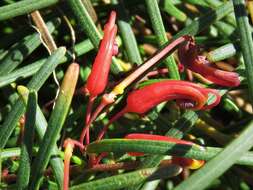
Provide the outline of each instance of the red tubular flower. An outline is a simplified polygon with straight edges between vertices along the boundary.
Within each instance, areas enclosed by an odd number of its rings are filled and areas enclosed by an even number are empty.
[[[108,80],[108,76],[112,59],[112,56],[116,55],[118,52],[117,45],[115,44],[115,40],[117,32],[117,26],[115,25],[116,17],[116,12],[112,11],[110,15],[109,22],[105,25],[104,30],[104,36],[102,40],[96,57],[90,74],[87,80],[86,87],[90,95],[90,96],[94,97],[102,93],[104,90],[106,86]]]
[[[209,61],[207,60],[205,56],[199,56],[198,53],[197,47],[193,38],[192,39],[186,42],[182,45],[179,47],[178,52],[179,59],[181,63],[194,72],[198,73],[202,75],[209,80],[217,84],[222,86],[233,87],[240,85],[239,75],[237,74],[238,73],[225,71],[209,66]]]
[[[151,84],[140,89],[134,91],[130,93],[127,99],[127,105],[120,112],[115,115],[103,129],[98,136],[99,141],[104,135],[104,134],[111,123],[123,115],[128,112],[143,114],[145,113],[155,106],[162,102],[172,100],[177,100],[179,106],[185,108],[189,108],[194,110],[205,109],[209,109],[218,104],[220,100],[220,96],[216,90],[204,88],[196,84],[190,82],[174,80],[170,80],[166,81],[163,81]],[[207,101],[209,92],[215,95],[217,99],[213,103],[209,105],[205,105]]]
[[[85,125],[86,125],[81,134],[80,138],[80,142],[83,143],[83,141],[86,134],[86,143],[89,144],[89,122],[93,103],[96,97],[104,91],[108,81],[108,78],[112,57],[118,53],[118,48],[116,42],[115,44],[115,40],[117,32],[117,26],[115,25],[116,17],[116,12],[112,10],[108,23],[105,25],[104,30],[104,36],[102,40],[96,57],[86,84],[85,89],[89,94],[90,95],[86,113],[86,118]]]
[[[141,140],[139,139],[146,140],[163,141],[168,142],[172,142],[177,144],[190,145],[195,145],[195,144],[189,141],[182,140],[171,137],[158,135],[146,134],[132,133],[134,134],[129,134],[124,137],[127,139],[132,139]],[[193,169],[197,169],[201,167],[206,162],[203,160],[199,160],[181,157],[173,156],[172,159],[172,164],[176,164],[186,168]],[[141,156],[145,155],[143,153],[135,152],[129,152],[128,154],[132,156]]]

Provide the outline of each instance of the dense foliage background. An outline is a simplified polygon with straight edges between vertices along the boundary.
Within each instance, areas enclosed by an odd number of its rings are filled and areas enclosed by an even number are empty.
[[[90,130],[91,142],[83,152],[75,148],[71,159],[70,176],[70,189],[104,190],[109,189],[140,189],[144,190],[165,189],[187,190],[206,189],[253,189],[252,171],[253,154],[250,150],[253,145],[252,105],[253,101],[253,50],[252,37],[253,1],[235,0],[231,1],[221,0],[103,0],[1,0],[0,5],[0,159],[1,176],[0,189],[62,189],[63,182],[64,142],[67,138],[78,140],[84,126],[88,95],[83,88],[89,75],[103,35],[103,29],[112,10],[116,11],[118,31],[116,41],[119,47],[119,53],[113,57],[109,77],[105,93],[110,93],[115,85],[128,76],[159,50],[183,35],[194,36],[200,55],[205,55],[212,67],[231,72],[237,72],[240,76],[241,84],[236,87],[226,87],[212,83],[203,76],[188,69],[180,69],[177,48],[169,52],[169,56],[158,63],[147,72],[141,75],[141,79],[130,84],[122,95],[117,96],[115,103],[104,110],[93,123]],[[112,116],[125,106],[128,92],[165,79],[187,80],[209,88],[217,89],[222,98],[220,104],[210,110],[200,110],[182,109],[173,101],[163,102],[144,115],[128,113],[111,124],[104,140],[100,142],[95,141],[99,132]],[[131,133],[157,134],[190,141],[202,146],[185,146],[169,142],[141,140],[126,140],[122,138]],[[174,163],[170,156],[178,156],[207,161],[205,165],[197,170],[192,170]],[[99,165],[90,168],[88,163],[90,154],[108,152]],[[143,156],[131,156],[126,152],[145,152]],[[102,94],[95,99],[94,108],[100,104]],[[207,102],[212,102],[212,95]]]

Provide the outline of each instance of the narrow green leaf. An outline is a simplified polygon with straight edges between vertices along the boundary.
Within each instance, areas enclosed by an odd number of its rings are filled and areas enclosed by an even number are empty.
[[[1,59],[0,64],[0,76],[2,76],[10,72],[15,69],[18,65],[22,63],[22,61],[28,57],[36,48],[38,48],[41,43],[40,34],[37,32],[34,33],[25,37],[19,42],[18,43],[13,45],[8,51],[8,53]],[[47,23],[47,26],[50,33],[54,31],[57,25],[59,25],[59,20],[55,20]]]
[[[10,73],[3,76],[0,76],[0,87],[6,86],[7,85],[13,82],[24,79],[33,75],[40,69],[42,65],[44,65],[47,59],[48,58],[44,58],[38,60],[33,63],[23,67],[19,69],[17,69]],[[84,54],[92,50],[93,49],[93,45],[91,44],[90,40],[85,40],[75,45],[74,49],[77,56],[83,55]],[[61,59],[60,63],[64,63],[68,61],[71,61],[71,56],[69,52],[67,52],[66,56],[65,56]]]
[[[224,18],[225,21],[233,26],[236,26],[236,22],[234,13],[233,12],[229,14]],[[223,2],[218,0],[205,0],[205,2],[215,10],[215,9],[221,5],[222,5]]]
[[[225,37],[232,38],[237,36],[234,35],[235,29],[235,27],[223,21],[218,21],[214,23],[214,25],[218,30],[221,35]]]
[[[101,34],[98,30],[95,24],[90,16],[88,12],[81,1],[82,0],[69,0],[68,3],[74,15],[79,22],[78,22],[81,28],[87,35],[96,49],[98,49],[101,38],[102,40],[102,36]]]
[[[17,189],[18,189],[22,190],[27,188],[29,181],[31,169],[30,166],[31,166],[32,152],[33,144],[34,130],[36,114],[37,102],[37,95],[35,92],[31,91],[29,95],[26,112],[24,134],[21,146],[20,164],[19,166],[17,178]]]
[[[223,4],[215,9],[208,12],[204,15],[193,21],[192,22],[192,23],[179,32],[174,36],[173,35],[173,39],[175,39],[183,35],[195,35],[199,33],[208,27],[216,21],[221,19],[233,11],[233,7],[232,2],[227,2]]]
[[[253,105],[253,45],[252,36],[251,32],[248,18],[245,5],[245,1],[243,0],[233,0],[235,14],[236,16],[236,20],[238,28],[240,42],[240,46],[245,64],[246,70],[247,80],[248,84],[249,94],[251,105]]]
[[[60,47],[49,57],[45,63],[41,68],[34,76],[30,81],[28,84],[28,88],[33,90],[38,91],[50,75],[52,73],[63,57],[66,51],[65,47]],[[8,115],[7,115],[5,120],[3,124],[0,129],[0,149],[5,147],[4,146],[6,145],[7,141],[12,133],[12,132],[16,126],[17,123],[22,115],[24,114],[25,110],[25,106],[21,98],[19,98],[16,102],[12,108],[12,109]]]
[[[31,182],[28,188],[32,190],[38,189],[40,184],[40,180],[52,154],[53,147],[55,146],[69,110],[72,99],[75,89],[79,74],[79,65],[75,63],[72,63],[67,70],[62,83],[58,97],[56,101],[55,106],[51,114],[48,124],[48,126],[43,139],[40,144],[39,151],[32,165],[32,169]]]
[[[230,43],[226,44],[209,52],[208,51],[207,58],[210,62],[215,62],[223,60],[231,57],[235,55],[237,50],[237,48],[233,43]]]
[[[166,136],[172,136],[179,139],[183,138],[184,134],[186,134],[194,125],[197,122],[198,118],[198,114],[193,111],[189,110],[185,112],[176,123],[166,134]]]
[[[181,172],[181,168],[175,165],[172,165],[168,167],[156,168],[151,168],[139,170],[132,172],[127,173],[101,179],[90,182],[85,183],[71,187],[70,190],[113,190],[120,189],[133,186],[141,182],[150,181],[166,177],[171,177],[176,175]]]
[[[56,179],[57,184],[60,190],[61,188],[62,190],[63,178],[63,162],[61,158],[60,157],[60,151],[57,146],[56,144],[53,148],[52,153],[54,156],[50,158],[50,164],[51,166]],[[48,125],[46,120],[41,110],[37,104],[37,109],[36,107],[37,112],[36,113],[35,128],[39,138],[39,141],[43,141],[42,140],[46,131],[47,125]],[[26,87],[22,86],[18,86],[17,89],[23,100],[24,100],[25,104],[27,104],[27,102],[29,91]]]
[[[59,0],[23,0],[12,4],[0,7],[0,21],[3,20],[9,19],[14,17],[22,15],[27,14],[33,11],[47,7],[57,3]]]
[[[198,5],[206,7],[209,5],[206,3],[206,0],[185,0],[186,2],[196,5]]]
[[[84,6],[88,12],[94,22],[98,22],[96,21],[98,20],[96,12],[93,6],[91,1],[89,0],[82,0],[82,2]]]
[[[172,16],[173,16],[178,20],[182,22],[185,22],[187,18],[187,16],[184,12],[180,10],[170,1],[162,1],[162,9],[167,13]]]
[[[168,42],[168,41],[162,19],[158,4],[157,0],[145,0],[147,8],[148,13],[152,24],[152,28],[153,28],[158,42],[159,46],[162,46]],[[173,55],[171,55],[164,60],[164,62],[168,68],[170,72],[169,71],[170,78],[175,79],[180,79],[180,75],[179,74],[177,65],[173,57]]]
[[[225,172],[234,164],[239,160],[239,161],[243,158],[242,154],[243,156],[253,145],[253,140],[252,142],[253,134],[253,122],[250,122],[250,123],[244,131],[224,149],[209,162],[203,167],[199,170],[197,171],[186,180],[184,181],[175,188],[175,190],[201,190],[206,188],[212,181],[220,176]]]
[[[61,60],[64,56],[66,52],[66,48],[64,47],[60,47],[55,51],[53,52],[51,56],[49,56],[49,57],[45,63],[36,74],[30,81],[27,85],[28,89],[33,89],[36,91],[38,91],[57,66],[60,62]]]
[[[183,137],[184,131],[186,131],[190,130],[191,127],[193,127],[198,118],[198,116],[195,112],[191,111],[188,111],[184,113],[176,123],[166,134],[166,136],[169,136],[180,139]],[[162,155],[152,155],[143,160],[143,161],[141,164],[140,168],[153,167],[154,167],[158,166],[161,161],[165,157]]]
[[[106,139],[108,140],[103,140],[99,142],[90,143],[87,147],[87,153],[91,153],[114,152],[118,152],[122,153],[127,152],[141,152],[149,154],[168,155],[182,156],[202,160],[210,160],[223,150],[222,148],[206,147],[204,148],[196,145],[192,146],[188,145],[177,144],[170,142],[153,141],[143,140],[139,140],[117,139]],[[244,155],[240,159],[238,158],[236,163],[244,165],[253,165],[253,152],[248,152],[240,155]]]
[[[12,157],[20,156],[21,151],[20,148],[7,148],[9,149],[4,149],[0,151],[0,155],[1,159],[4,159]]]
[[[129,23],[130,18],[129,20],[127,13],[126,14],[126,9],[124,6],[124,2],[121,0],[118,3],[118,0],[113,0],[112,3],[118,6],[116,7],[117,11],[118,15],[119,13],[118,24],[120,33],[121,33],[123,44],[125,46],[127,55],[129,60],[131,63],[135,63],[139,66],[142,62],[141,56],[139,51],[135,36]]]

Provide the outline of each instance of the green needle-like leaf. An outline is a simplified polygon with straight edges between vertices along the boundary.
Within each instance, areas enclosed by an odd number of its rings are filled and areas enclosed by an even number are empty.
[[[29,186],[30,190],[38,189],[40,184],[40,180],[52,154],[53,147],[55,146],[69,110],[72,99],[75,89],[79,74],[79,65],[73,62],[69,67],[66,73],[61,86],[59,94],[49,120],[47,129],[44,136],[39,148],[39,151],[32,165],[32,169],[31,182]]]
[[[128,23],[130,19],[129,19],[124,6],[124,2],[120,0],[118,3],[118,0],[113,0],[112,2],[117,5],[117,12],[119,15],[118,24],[120,33],[121,33],[123,43],[126,49],[126,51],[128,58],[131,63],[135,63],[138,65],[139,65],[143,62],[142,61],[138,47],[135,36],[129,23]]]
[[[248,84],[249,93],[251,104],[252,106],[253,104],[253,45],[252,36],[248,19],[244,0],[233,0],[234,7],[239,34],[240,40],[240,46],[245,64]]]
[[[235,55],[237,50],[237,48],[233,43],[229,43],[227,44],[226,44],[209,52],[208,51],[207,58],[210,62],[217,62],[231,57]]]
[[[177,19],[182,22],[185,22],[187,18],[187,15],[176,7],[171,1],[163,1],[162,3],[162,7],[164,11],[172,16],[173,16]]]
[[[54,155],[50,160],[50,164],[52,168],[54,174],[59,188],[62,189],[63,179],[63,162],[59,155],[60,150],[58,148],[56,144],[53,148],[52,153]],[[46,120],[39,106],[37,105],[35,106],[37,106],[36,110],[38,111],[36,113],[35,128],[39,138],[39,141],[43,141],[42,140],[46,131],[47,125],[48,125]],[[27,102],[29,91],[26,87],[22,86],[18,86],[17,89],[23,100],[24,100],[25,104],[27,104]]]
[[[159,45],[162,46],[166,43],[168,42],[168,41],[162,19],[158,4],[157,0],[145,0],[147,7],[148,12],[152,25],[153,28]],[[177,65],[173,57],[173,55],[171,55],[164,60],[164,62],[168,68],[170,72],[169,71],[170,78],[175,79],[180,79],[180,77]]]
[[[192,190],[201,190],[206,188],[213,180],[217,178],[229,169],[232,165],[236,163],[238,159],[242,159],[244,154],[253,146],[253,140],[252,142],[253,134],[253,122],[251,122],[244,131],[221,152],[203,167],[199,170],[197,171],[186,180],[176,187],[175,190],[185,190],[183,189]]]
[[[47,7],[57,3],[59,0],[23,0],[12,4],[0,7],[0,21],[3,20],[9,19],[14,17],[22,15],[27,14],[33,11]]]
[[[193,21],[192,22],[192,23],[179,32],[174,36],[173,35],[173,39],[175,39],[183,35],[195,35],[202,31],[208,27],[216,21],[221,19],[233,11],[233,7],[232,2],[227,2],[218,7],[214,10],[212,10],[204,15]]]
[[[35,92],[31,91],[29,95],[25,120],[24,134],[21,146],[20,164],[18,172],[17,181],[17,189],[18,189],[22,190],[27,188],[29,181],[30,174],[31,170],[31,166],[32,150],[33,144],[34,130],[36,113],[37,103],[37,95]]]
[[[140,152],[149,154],[168,155],[182,156],[202,160],[210,160],[215,156],[222,151],[222,148],[206,147],[204,148],[196,145],[192,146],[188,145],[176,144],[171,142],[157,141],[139,140],[117,139],[106,139],[108,140],[103,140],[99,142],[94,142],[87,146],[87,153],[91,153],[114,152],[119,152],[123,153],[128,152]],[[253,152],[248,152],[243,155],[237,162],[238,164],[247,165],[253,165]]]
[[[30,81],[28,84],[28,88],[35,90],[33,91],[38,91],[44,83],[54,70],[59,63],[60,61],[63,57],[66,51],[65,47],[60,47],[49,57],[45,63],[41,68],[34,76]],[[6,145],[7,141],[12,133],[12,132],[16,126],[17,123],[22,115],[24,114],[25,110],[25,106],[21,98],[19,98],[13,106],[11,111],[10,112],[6,117],[5,121],[4,122],[0,129],[0,149],[5,147],[4,146]]]
[[[0,76],[0,87],[6,86],[7,85],[15,81],[21,80],[33,75],[40,69],[42,65],[44,65],[47,59],[48,58],[43,58],[36,61],[33,63],[18,69],[17,69],[10,73],[2,76]],[[85,40],[75,45],[74,49],[77,56],[80,56],[94,49],[92,44],[91,44],[90,40]],[[61,59],[60,63],[64,63],[72,60],[72,57],[71,57],[69,52],[67,52],[65,56]]]
[[[3,159],[11,157],[20,156],[21,151],[20,148],[7,148],[9,149],[4,149],[0,151],[0,157]]]
[[[74,186],[69,190],[112,190],[121,189],[126,187],[130,187],[137,184],[141,182],[150,181],[166,177],[171,177],[176,175],[181,172],[181,171],[180,167],[174,165],[170,165],[172,166],[161,168],[151,168],[139,170],[132,172],[127,173],[101,179],[86,183]]]
[[[16,44],[15,44],[9,49],[7,54],[1,59],[0,64],[0,76],[2,76],[10,72],[15,69],[18,65],[22,63],[22,61],[26,58],[37,48],[38,48],[41,43],[40,35],[38,32],[34,32],[36,33],[29,35],[25,37],[19,42]],[[57,25],[59,25],[59,20],[54,20],[56,21],[48,22],[47,25],[48,29],[50,33],[54,31]]]

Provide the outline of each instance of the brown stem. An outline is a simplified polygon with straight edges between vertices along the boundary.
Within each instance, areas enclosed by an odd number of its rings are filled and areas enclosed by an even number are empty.
[[[42,37],[50,52],[51,53],[57,49],[57,47],[55,41],[54,41],[52,36],[48,30],[48,29],[42,17],[39,12],[40,11],[35,11],[31,13],[31,15],[32,19],[42,36]]]

